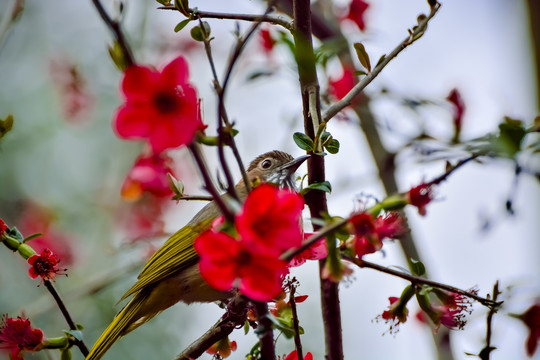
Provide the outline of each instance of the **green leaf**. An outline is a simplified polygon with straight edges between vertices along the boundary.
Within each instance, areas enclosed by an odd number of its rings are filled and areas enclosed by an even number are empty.
[[[72,336],[76,339],[80,341],[84,340],[83,339],[83,336],[82,331],[78,330],[64,330],[64,333],[68,335]]]
[[[175,0],[174,3],[175,3],[175,7],[184,15],[187,17],[189,17],[191,13],[191,9],[189,7],[189,1],[187,0]]]
[[[204,41],[205,37],[203,32],[200,26],[195,26],[195,27],[191,29],[190,33],[192,38],[197,41],[202,42]]]
[[[329,193],[331,193],[332,190],[331,185],[328,181],[324,181],[324,182],[317,183],[313,183],[304,188],[300,191],[301,195],[303,195],[309,191],[312,190],[316,190],[323,191]]]
[[[313,151],[314,149],[314,145],[313,140],[303,133],[297,132],[293,134],[293,139],[297,146],[303,150],[308,151]]]
[[[425,273],[425,267],[423,263],[422,262],[411,258],[410,260],[409,258],[409,265],[411,270],[414,275],[419,276],[423,276]]]
[[[357,55],[358,58],[360,62],[368,71],[369,72],[371,72],[371,65],[369,56],[366,51],[364,45],[358,42],[359,43],[354,43],[354,47],[356,51]]]
[[[171,5],[171,4],[170,0],[155,0],[159,3],[164,6],[166,6]]]
[[[366,72],[361,70],[357,70],[352,73],[356,76],[363,76],[369,74]]]
[[[174,31],[176,33],[183,29],[191,20],[190,19],[186,19],[180,22],[175,26]]]
[[[499,124],[499,128],[500,132],[498,139],[499,145],[504,152],[508,153],[511,157],[521,150],[521,144],[526,134],[526,130],[523,126],[522,122],[518,120],[514,120],[507,117],[503,123]]]
[[[379,59],[376,65],[376,67],[380,65],[386,58],[386,54],[383,54]]]
[[[37,234],[33,234],[25,238],[22,242],[25,243],[31,240],[41,236],[44,234],[40,233],[35,233]]]
[[[431,286],[423,285],[418,293],[418,294],[422,296],[425,296],[432,292],[433,288]]]
[[[0,139],[1,139],[12,129],[13,125],[13,117],[10,113],[4,120],[0,119]]]
[[[324,146],[327,151],[332,154],[337,154],[339,151],[340,144],[338,140],[334,139],[330,139]]]
[[[108,47],[109,54],[114,63],[119,70],[124,71],[128,68],[127,62],[123,50],[119,42],[115,41],[113,45]]]
[[[71,352],[70,348],[65,349],[61,350],[61,360],[71,360],[72,358]]]
[[[244,330],[244,334],[247,335],[249,331],[250,327],[250,326],[248,321],[245,321],[243,329]]]

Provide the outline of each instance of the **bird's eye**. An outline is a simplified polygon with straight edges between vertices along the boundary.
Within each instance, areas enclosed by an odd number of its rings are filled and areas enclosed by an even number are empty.
[[[264,169],[269,169],[272,165],[272,161],[270,159],[266,159],[261,163],[261,167]]]

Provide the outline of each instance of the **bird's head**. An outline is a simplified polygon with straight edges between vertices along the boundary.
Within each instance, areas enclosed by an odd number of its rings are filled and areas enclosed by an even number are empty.
[[[310,156],[304,155],[294,159],[290,154],[280,151],[275,150],[260,155],[251,162],[247,171],[249,180],[253,183],[258,181],[276,184],[281,187],[295,189],[295,183],[294,174],[298,167]]]

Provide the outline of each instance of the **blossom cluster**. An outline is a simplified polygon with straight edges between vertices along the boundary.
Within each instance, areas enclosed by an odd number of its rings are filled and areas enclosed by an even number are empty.
[[[226,291],[236,288],[251,299],[259,301],[269,301],[281,292],[282,277],[288,272],[287,263],[279,257],[288,249],[299,247],[304,239],[300,221],[304,202],[300,195],[292,191],[278,188],[269,184],[262,184],[253,190],[248,196],[241,210],[235,219],[234,227],[224,224],[221,217],[211,229],[201,234],[194,243],[195,248],[200,257],[199,266],[201,274],[205,281],[217,290]]]

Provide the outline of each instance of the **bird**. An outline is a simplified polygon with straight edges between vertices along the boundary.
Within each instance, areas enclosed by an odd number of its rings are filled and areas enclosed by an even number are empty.
[[[119,338],[132,331],[166,309],[180,301],[189,304],[195,302],[212,302],[226,300],[233,296],[233,292],[223,292],[214,289],[204,281],[200,274],[198,266],[198,256],[193,245],[197,236],[210,228],[213,220],[222,215],[215,201],[211,201],[198,212],[188,223],[169,238],[153,255],[148,261],[138,276],[138,281],[121,297],[120,302],[132,296],[130,301],[122,308],[95,343],[87,356],[86,360],[99,360]],[[246,172],[248,181],[252,184],[263,183],[271,183],[283,188],[295,189],[295,171],[310,155],[304,155],[294,159],[290,154],[277,150],[273,150],[257,156],[250,164]],[[244,181],[240,180],[235,189],[241,202],[246,199],[248,191]]]

